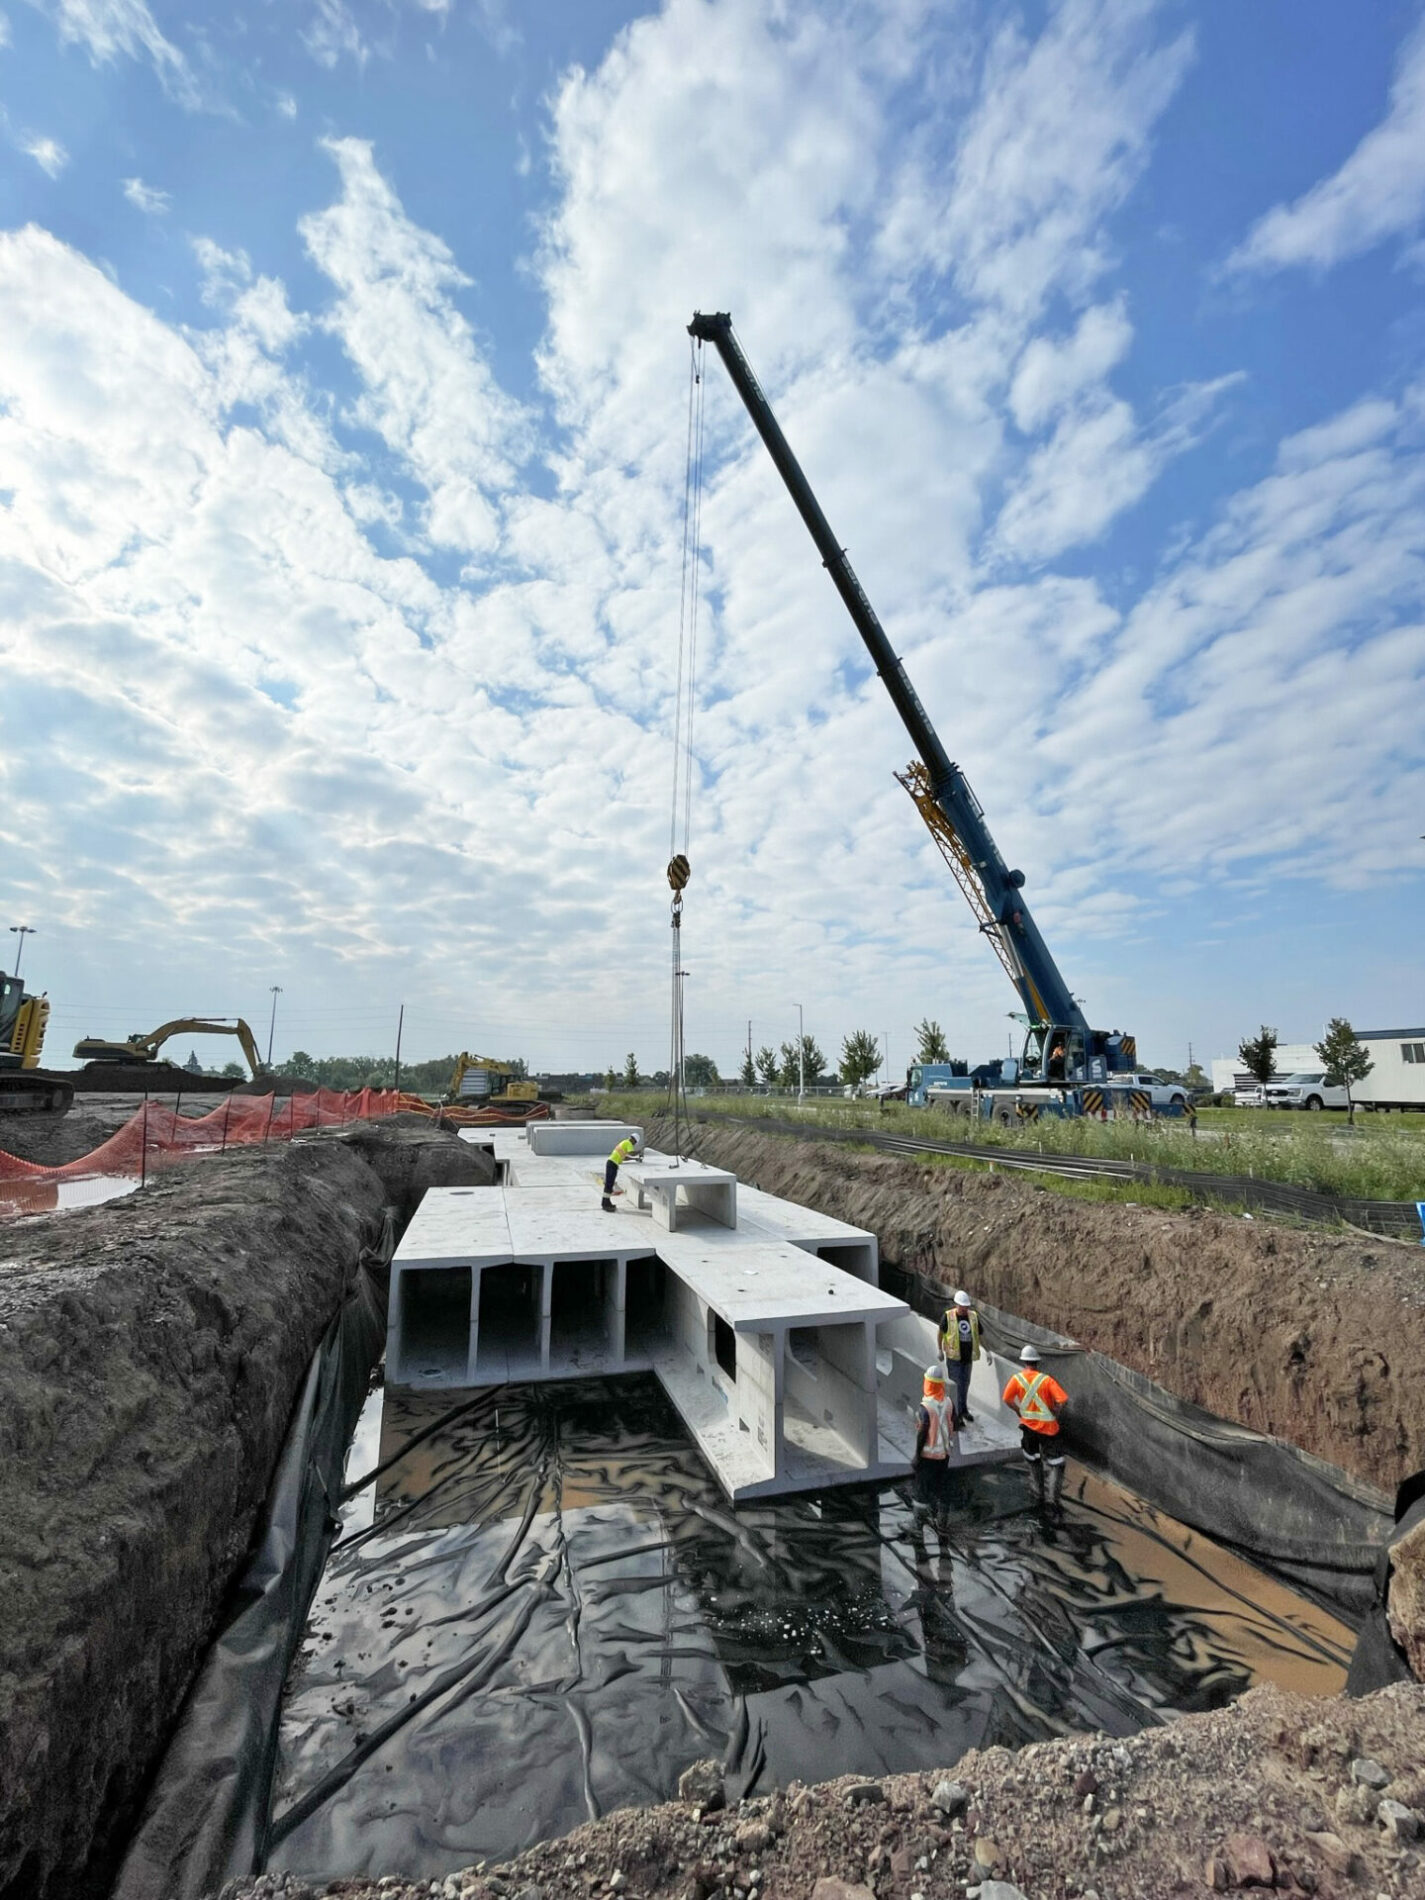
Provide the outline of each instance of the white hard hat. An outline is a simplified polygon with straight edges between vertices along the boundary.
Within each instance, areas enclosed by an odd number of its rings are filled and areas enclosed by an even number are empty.
[[[1026,1344],[1022,1349],[1019,1355],[1020,1362],[1028,1364],[1039,1363],[1040,1356],[1033,1344]]]
[[[969,1293],[962,1289],[954,1291],[953,1298],[953,1303],[957,1306],[963,1305],[967,1306],[971,1303]]]

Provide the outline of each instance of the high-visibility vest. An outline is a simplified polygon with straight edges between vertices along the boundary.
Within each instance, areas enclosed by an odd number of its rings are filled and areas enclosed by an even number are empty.
[[[935,1399],[925,1395],[920,1402],[928,1420],[928,1427],[921,1453],[923,1459],[944,1460],[948,1458],[949,1442],[954,1432],[949,1422],[950,1408],[948,1399]]]
[[[943,1355],[951,1365],[960,1362],[961,1322],[957,1309],[953,1308],[946,1309],[942,1319],[940,1332]],[[981,1356],[980,1324],[977,1310],[971,1307],[964,1322],[968,1326],[971,1348],[971,1362],[977,1361]]]
[[[1018,1410],[1021,1423],[1046,1435],[1056,1434],[1059,1429],[1058,1420],[1046,1397],[1042,1395],[1042,1389],[1050,1379],[1047,1373],[1022,1370],[1017,1373],[1007,1389],[1006,1396],[1018,1385],[1022,1394]]]
[[[609,1158],[616,1166],[620,1166],[631,1158],[637,1151],[637,1143],[631,1138],[624,1138],[616,1145]]]

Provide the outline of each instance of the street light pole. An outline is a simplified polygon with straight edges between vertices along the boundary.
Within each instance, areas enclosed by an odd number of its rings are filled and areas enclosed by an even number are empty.
[[[277,1003],[277,998],[282,992],[281,986],[273,985],[270,989],[272,997],[266,1064],[269,1071],[271,1070],[275,1027],[275,1018]]]
[[[799,1092],[798,1098],[799,1107],[804,1107],[805,1095],[805,1044],[803,1007],[799,1002],[798,1007],[799,1025],[798,1054]]]
[[[12,934],[17,934],[18,938],[17,955],[14,976],[19,977],[24,938],[28,934],[36,934],[35,927],[22,925],[9,927]]]

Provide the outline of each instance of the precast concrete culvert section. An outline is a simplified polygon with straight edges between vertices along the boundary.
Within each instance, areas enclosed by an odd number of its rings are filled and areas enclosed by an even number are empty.
[[[285,1688],[267,1824],[266,1867],[311,1877],[366,1873],[437,1877],[478,1860],[499,1859],[618,1807],[667,1800],[692,1761],[716,1755],[739,1796],[802,1780],[947,1765],[972,1746],[1021,1744],[1087,1728],[1119,1735],[1230,1701],[1259,1680],[1322,1695],[1341,1688],[1353,1638],[1342,1622],[1105,1480],[1076,1467],[1061,1517],[1046,1521],[1015,1467],[968,1472],[939,1527],[914,1512],[902,1488],[865,1488],[759,1505],[728,1507],[655,1380],[645,1376],[508,1387],[470,1397],[374,1391],[349,1456],[349,1497]]]

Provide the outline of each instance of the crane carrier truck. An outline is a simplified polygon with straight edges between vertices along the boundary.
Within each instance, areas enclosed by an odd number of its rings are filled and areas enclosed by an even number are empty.
[[[919,755],[897,779],[909,793],[1020,998],[1028,1028],[1022,1056],[990,1063],[964,1076],[950,1076],[929,1092],[929,1099],[962,1112],[1007,1122],[1040,1116],[1150,1112],[1149,1096],[1137,1086],[1136,1042],[1130,1034],[1092,1029],[1054,961],[1024,898],[1024,873],[1005,864],[967,777],[949,757],[785,437],[734,332],[730,314],[696,312],[687,330],[697,343],[714,345],[817,548]]]

